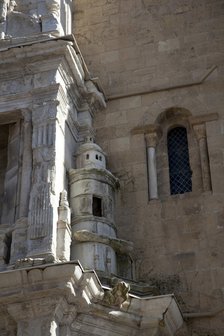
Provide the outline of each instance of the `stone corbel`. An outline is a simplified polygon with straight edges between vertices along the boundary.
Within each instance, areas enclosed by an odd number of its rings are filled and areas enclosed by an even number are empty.
[[[106,105],[105,98],[102,92],[99,91],[94,83],[90,80],[89,80],[85,82],[86,90],[86,94],[87,100],[90,105],[93,109],[93,111],[101,110],[102,109],[106,108]]]

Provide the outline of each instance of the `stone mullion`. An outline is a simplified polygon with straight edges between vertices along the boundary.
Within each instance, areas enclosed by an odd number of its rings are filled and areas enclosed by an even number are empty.
[[[150,200],[157,199],[158,199],[158,184],[157,177],[156,158],[156,146],[158,141],[158,137],[156,132],[151,132],[153,133],[149,133],[145,134],[146,145],[147,149],[147,154],[148,174],[148,180],[149,196]]]
[[[203,123],[204,124],[200,124],[194,125],[194,130],[198,141],[199,147],[200,156],[201,168],[202,175],[203,189],[204,191],[208,191],[211,190],[211,179],[209,163],[208,150],[205,124]]]

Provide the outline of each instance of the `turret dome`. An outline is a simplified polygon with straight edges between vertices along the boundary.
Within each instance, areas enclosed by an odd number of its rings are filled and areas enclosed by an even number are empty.
[[[79,148],[75,156],[76,156],[76,167],[77,169],[84,168],[106,168],[106,157],[105,159],[106,154],[103,151],[100,146],[95,143],[94,142],[92,137],[87,137],[84,142]]]

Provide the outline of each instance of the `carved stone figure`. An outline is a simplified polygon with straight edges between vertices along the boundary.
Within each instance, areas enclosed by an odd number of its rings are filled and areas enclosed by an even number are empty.
[[[130,291],[130,285],[123,281],[121,281],[116,284],[112,290],[105,293],[103,301],[107,304],[109,305],[120,306],[126,301],[127,301],[129,296],[128,292]]]
[[[68,191],[64,190],[60,193],[60,198],[59,205],[61,206],[68,207],[69,205],[67,197],[67,192]]]

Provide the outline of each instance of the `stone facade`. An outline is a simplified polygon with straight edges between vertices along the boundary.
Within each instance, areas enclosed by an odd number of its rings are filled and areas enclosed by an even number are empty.
[[[224,2],[219,0],[179,1],[124,0],[104,1],[89,1],[77,0],[74,16],[74,32],[85,60],[91,72],[100,78],[107,100],[107,109],[97,113],[94,121],[97,142],[108,155],[108,166],[114,175],[120,179],[120,191],[117,197],[116,220],[119,238],[135,241],[133,256],[136,280],[147,281],[158,285],[163,293],[174,292],[183,311],[189,318],[179,335],[224,335],[223,314],[223,257],[222,248],[224,240],[223,213],[223,195],[224,191],[223,176],[223,106],[224,102],[223,87],[223,28]],[[170,196],[169,169],[167,147],[167,132],[178,125],[187,128],[188,145],[190,160],[192,192]]]
[[[0,121],[1,137],[0,194],[1,200],[0,217],[0,333],[7,336],[42,335],[62,336],[77,335],[145,335],[149,333],[159,335],[174,335],[184,322],[175,297],[171,294],[158,297],[158,290],[149,284],[139,284],[134,281],[132,260],[133,242],[118,238],[114,217],[115,209],[115,196],[120,181],[106,168],[106,154],[93,140],[95,133],[93,126],[94,116],[106,107],[105,97],[98,80],[93,78],[87,68],[74,36],[70,34],[72,30],[72,2],[55,0],[37,1],[16,1],[1,0],[0,5],[1,16],[0,65]],[[126,283],[119,275],[121,268],[129,277]]]
[[[192,1],[188,3],[172,0],[165,4],[161,1],[135,0],[67,0],[16,0],[0,0],[0,199],[0,334],[10,336],[34,335],[53,336],[98,335],[215,336],[223,334],[223,264],[222,259],[223,227],[222,223],[223,205],[223,104],[222,57],[223,1]],[[176,183],[172,187],[169,136],[174,129],[185,131],[185,153],[187,157],[188,189],[176,192]],[[178,178],[187,174],[177,172]]]

